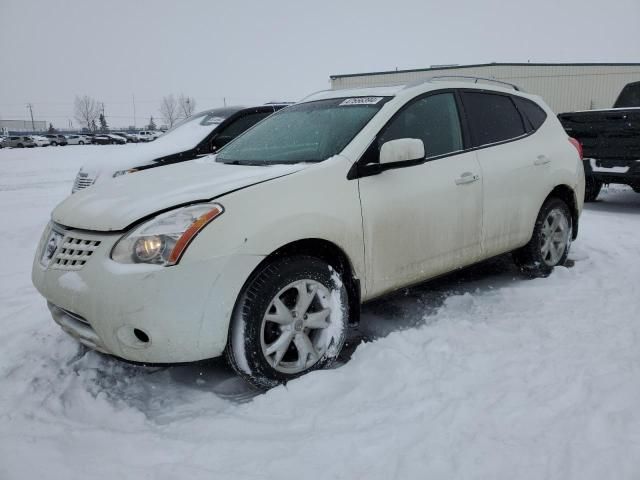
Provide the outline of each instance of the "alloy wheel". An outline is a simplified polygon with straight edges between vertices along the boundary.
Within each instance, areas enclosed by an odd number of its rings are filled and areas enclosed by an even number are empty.
[[[260,336],[263,355],[271,367],[282,373],[291,374],[299,373],[311,367],[320,360],[335,340],[331,331],[332,323],[331,294],[326,286],[316,280],[302,279],[293,282],[281,289],[271,301],[263,317]]]
[[[557,208],[555,208],[548,213],[543,223],[541,231],[541,250],[542,258],[546,265],[553,267],[556,266],[562,257],[570,240],[570,223],[563,211]]]

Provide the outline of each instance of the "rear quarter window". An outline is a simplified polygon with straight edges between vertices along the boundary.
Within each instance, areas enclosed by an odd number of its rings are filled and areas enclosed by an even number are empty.
[[[512,97],[525,122],[528,132],[537,130],[543,124],[547,117],[546,112],[534,102],[521,97]]]
[[[510,96],[499,94],[480,92],[467,92],[462,92],[462,97],[466,115],[469,125],[474,146],[481,146],[500,142],[519,137],[526,133],[522,118]]]

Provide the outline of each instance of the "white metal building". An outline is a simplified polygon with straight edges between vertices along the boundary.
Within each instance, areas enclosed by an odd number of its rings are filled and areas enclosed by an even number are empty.
[[[7,131],[16,132],[46,131],[48,126],[47,121],[38,121],[24,120],[4,120],[0,119],[0,130],[6,129]]]
[[[560,113],[570,111],[607,108],[611,108],[620,91],[627,83],[640,81],[640,63],[492,63],[460,66],[434,66],[430,68],[340,75],[331,75],[331,89],[338,89],[405,84],[427,79],[431,77],[447,75],[485,77],[515,84],[524,91],[542,96],[555,112]]]

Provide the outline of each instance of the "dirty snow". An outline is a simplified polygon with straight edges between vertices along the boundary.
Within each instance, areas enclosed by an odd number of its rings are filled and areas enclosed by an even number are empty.
[[[114,146],[69,146],[27,150],[0,150],[0,251],[4,252],[0,282],[0,479],[190,478],[369,479],[459,478],[464,479],[631,479],[640,477],[640,294],[640,196],[623,187],[605,191],[603,201],[587,207],[570,257],[573,267],[557,269],[549,279],[523,280],[504,257],[368,305],[353,355],[336,369],[317,372],[257,396],[220,362],[168,368],[139,368],[82,349],[51,321],[44,302],[30,284],[30,268],[34,249],[53,206],[67,195],[78,167]]]

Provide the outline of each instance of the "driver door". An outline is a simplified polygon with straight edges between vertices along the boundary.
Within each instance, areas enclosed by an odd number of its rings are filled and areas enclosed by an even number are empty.
[[[379,174],[359,178],[366,266],[366,297],[370,298],[475,262],[481,258],[482,204],[482,183],[480,168],[475,152],[465,152],[455,93],[450,91],[426,95],[413,100],[400,110],[382,130],[368,152],[377,160],[381,146],[388,141],[403,138],[417,138],[423,141],[426,154],[424,161],[392,164]]]

